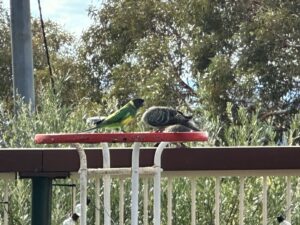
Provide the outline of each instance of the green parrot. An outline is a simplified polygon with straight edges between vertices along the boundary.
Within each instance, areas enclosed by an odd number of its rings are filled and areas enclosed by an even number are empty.
[[[106,117],[102,117],[98,119],[94,120],[93,124],[96,125],[95,127],[88,129],[82,132],[85,132],[101,128],[120,128],[124,132],[123,127],[127,125],[133,120],[136,115],[139,108],[143,106],[144,100],[139,98],[130,101],[125,105],[115,112],[110,115]]]

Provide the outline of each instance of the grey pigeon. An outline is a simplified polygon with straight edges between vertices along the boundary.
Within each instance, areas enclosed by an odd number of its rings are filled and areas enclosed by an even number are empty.
[[[162,130],[166,127],[172,125],[179,124],[177,125],[182,125],[195,131],[199,131],[199,129],[197,128],[192,120],[192,116],[187,116],[185,115],[181,112],[169,107],[157,106],[153,106],[146,110],[142,117],[142,121],[148,126]]]

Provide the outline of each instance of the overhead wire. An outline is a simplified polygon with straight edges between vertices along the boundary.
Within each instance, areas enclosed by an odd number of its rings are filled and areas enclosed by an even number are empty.
[[[43,19],[41,5],[40,0],[38,0],[39,13],[40,17],[41,29],[42,29],[43,41],[44,44],[46,57],[49,71],[51,87],[54,95],[56,94],[55,84],[53,74],[50,60],[50,56],[48,46],[45,30],[44,20]]]

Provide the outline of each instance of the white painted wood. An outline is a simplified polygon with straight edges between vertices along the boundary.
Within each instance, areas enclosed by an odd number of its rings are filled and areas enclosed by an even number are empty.
[[[292,193],[291,178],[292,177],[288,176],[286,178],[286,219],[289,221],[291,221],[292,201]]]
[[[268,218],[267,209],[267,192],[268,188],[267,179],[269,179],[265,176],[263,176],[263,186],[262,203],[262,213],[263,221],[263,225],[267,225]]]
[[[103,178],[104,197],[104,225],[110,225],[111,223],[111,201],[111,179],[110,175],[104,175]],[[103,168],[110,168],[110,154],[108,146],[108,143],[102,143],[103,149],[102,148],[103,162]]]
[[[3,223],[4,225],[8,225],[8,206],[9,190],[9,185],[7,182],[5,186],[4,199],[4,216],[3,221],[4,219]]]
[[[139,212],[138,205],[139,183],[139,155],[141,143],[137,142],[136,141],[133,145],[132,158],[132,171],[131,182],[132,186],[131,201],[132,202],[131,207],[131,225],[138,225],[138,216]]]
[[[172,196],[173,188],[173,178],[171,177],[168,178],[167,195],[167,214],[168,216],[167,221],[167,225],[172,225],[173,216],[172,211],[173,206],[172,201],[173,194]]]
[[[149,183],[148,178],[144,178],[143,181],[143,187],[144,185],[143,192],[143,225],[148,225],[148,215],[149,211],[148,213],[149,197]]]
[[[75,185],[73,188],[72,186],[72,213],[75,212],[76,204],[76,190],[77,192],[76,187]],[[75,179],[71,179],[73,180],[72,183],[76,183]]]
[[[293,170],[217,170],[213,171],[209,170],[193,171],[186,171],[188,170],[182,171],[163,171],[162,174],[163,177],[171,176],[176,177],[191,177],[195,176],[200,177],[209,177],[207,176],[214,177],[220,176],[224,177],[229,176],[231,177],[236,176],[246,176],[244,177],[251,176],[259,177],[262,176],[300,176],[300,170]]]
[[[119,188],[120,186],[119,191],[119,225],[124,225],[124,197],[125,199],[124,190],[124,180],[125,179],[121,178],[119,180]]]
[[[164,149],[169,143],[170,142],[161,142],[157,148],[155,153],[154,160],[154,166],[157,170],[156,174],[154,176],[154,211],[153,224],[156,225],[160,225],[161,223],[161,213],[160,215],[161,207],[161,163],[161,156]]]
[[[97,178],[95,180],[95,225],[100,225],[100,180],[101,179]]]
[[[196,225],[196,180],[193,176],[191,179],[191,225]]]
[[[218,175],[218,177],[216,177],[215,182],[215,225],[220,225],[220,184],[221,179]]]
[[[90,177],[98,177],[106,175],[124,177],[124,176],[128,176],[129,177],[132,173],[132,168],[92,168],[87,170]],[[153,167],[142,167],[137,169],[139,173],[139,175],[154,175],[156,171],[157,170]]]
[[[244,206],[245,190],[245,177],[243,176],[242,175],[239,179],[240,183],[239,188],[239,225],[244,225]]]
[[[85,152],[81,145],[77,143],[75,143],[71,145],[76,148],[79,155],[80,161],[80,167],[79,171],[80,177],[80,219],[80,225],[86,225],[87,223],[87,214],[86,216],[87,210],[87,203],[86,205],[87,199],[87,160]]]

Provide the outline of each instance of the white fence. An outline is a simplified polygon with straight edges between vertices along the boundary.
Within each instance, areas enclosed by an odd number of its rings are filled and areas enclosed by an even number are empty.
[[[168,224],[166,225],[178,224],[176,216],[183,213],[177,211],[176,202],[174,196],[174,186],[179,178],[184,178],[186,181],[185,193],[181,193],[189,201],[184,203],[189,209],[189,224],[193,225],[200,224],[204,224],[204,219],[199,216],[199,209],[198,205],[203,203],[199,201],[199,196],[203,194],[203,190],[199,191],[198,184],[207,180],[213,181],[214,185],[214,190],[210,190],[214,193],[213,205],[211,212],[214,225],[224,224],[224,219],[222,223],[222,210],[226,211],[222,206],[223,200],[227,197],[223,195],[221,180],[225,181],[234,177],[239,180],[236,183],[237,187],[236,192],[227,194],[237,195],[238,201],[238,209],[236,213],[237,223],[228,223],[231,224],[245,225],[245,213],[247,209],[245,202],[251,202],[251,199],[245,199],[245,191],[250,188],[245,186],[247,178],[257,179],[261,184],[260,190],[256,194],[255,198],[259,199],[258,204],[261,204],[259,213],[261,218],[260,224],[264,225],[273,224],[277,224],[276,218],[280,213],[284,212],[287,220],[292,222],[292,217],[296,212],[292,213],[298,202],[292,202],[292,198],[297,190],[300,179],[296,176],[300,174],[299,170],[279,171],[260,171],[190,171],[162,172],[162,182],[163,182],[161,195],[166,196],[162,199],[161,220],[161,224]],[[114,206],[112,210],[118,210],[118,217],[114,218],[111,215],[105,208],[104,203],[100,201],[100,196],[104,195],[100,191],[102,182],[99,178],[91,177],[90,182],[95,182],[95,196],[99,196],[95,201],[96,208],[95,211],[95,225],[105,224],[102,216],[109,215],[110,223],[119,225],[130,224],[129,213],[125,214],[125,208],[130,206],[126,205],[124,199],[130,198],[129,191],[125,187],[125,182],[130,182],[130,178],[123,175],[120,177],[116,176],[112,176],[113,184],[117,183],[119,204],[118,207]],[[144,225],[153,224],[153,178],[149,176],[143,176],[140,180],[141,185],[139,194],[140,198],[139,211],[139,223]],[[285,200],[284,204],[281,203],[282,210],[275,214],[268,214],[268,190],[271,185],[269,180],[278,178],[279,177],[283,178],[285,189],[283,193],[272,193],[281,196],[285,196]],[[292,176],[294,181],[294,190],[292,187]],[[177,189],[177,196],[180,194]],[[78,175],[74,174],[75,178]]]
[[[148,168],[140,169],[139,187],[134,191],[138,198],[137,212],[138,224],[154,224],[154,210],[158,210],[160,217],[160,224],[169,225],[185,224],[198,225],[228,225],[252,225],[248,208],[255,207],[256,222],[263,225],[276,224],[276,216],[283,212],[288,220],[298,225],[300,220],[299,215],[298,203],[300,199],[300,169],[294,169],[300,167],[297,163],[298,159],[293,156],[298,154],[298,149],[275,149],[267,150],[262,157],[268,157],[275,153],[276,159],[270,159],[268,166],[284,161],[284,166],[276,164],[273,169],[266,169],[254,170],[251,164],[243,166],[243,169],[223,170],[218,169],[210,170],[203,167],[199,170],[188,171],[184,169],[175,171],[167,170],[161,173],[161,186],[159,194],[161,198],[161,208],[156,208],[153,203],[155,194],[153,175],[157,168]],[[131,223],[132,214],[130,212],[132,204],[131,182],[132,168],[103,168],[99,170],[89,169],[88,174],[88,190],[93,192],[93,207],[89,207],[89,212],[95,208],[93,221],[94,225],[110,224],[127,225]],[[7,209],[9,202],[9,189],[7,185],[2,191],[2,216],[0,224],[8,225],[8,219]],[[204,149],[194,149],[178,150],[168,149],[167,154],[182,152],[190,154],[197,151],[203,153]],[[70,181],[75,182],[79,188],[79,173],[73,172]],[[15,174],[1,174],[1,179],[10,180],[15,179]],[[73,189],[73,208],[76,201],[75,195],[80,191],[78,187],[77,190]],[[104,197],[104,191],[109,191],[112,198],[108,196]],[[232,154],[232,150],[226,149],[222,152]],[[238,154],[239,150],[234,150],[234,158]],[[229,198],[235,199],[231,205]],[[181,181],[184,185],[178,186]],[[205,151],[210,153],[213,149]],[[228,166],[228,161],[223,164]],[[256,165],[261,166],[261,161]],[[13,187],[14,182],[9,182]],[[253,186],[251,182],[257,182]],[[206,217],[210,218],[208,223]],[[229,185],[233,186],[228,190]],[[221,153],[218,149],[217,153]],[[214,152],[211,156],[215,156]]]

